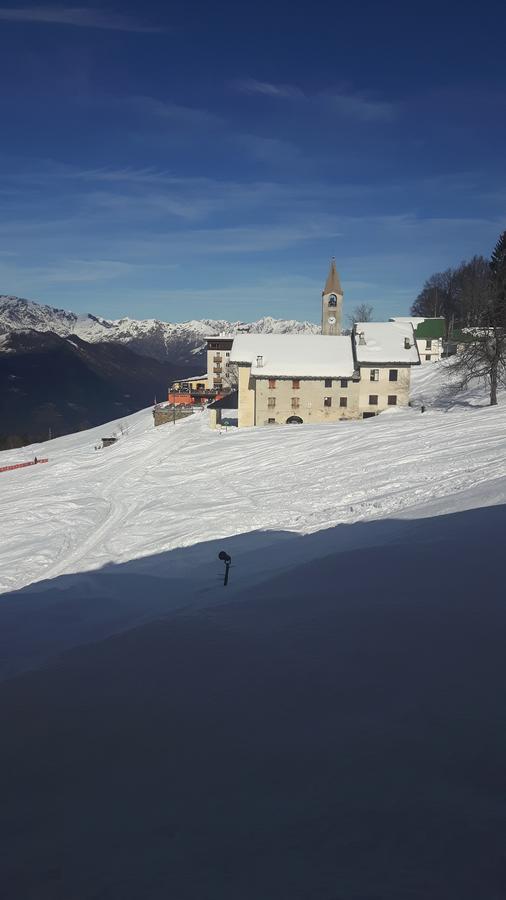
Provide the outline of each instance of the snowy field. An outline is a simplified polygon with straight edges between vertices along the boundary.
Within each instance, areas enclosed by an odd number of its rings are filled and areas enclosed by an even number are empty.
[[[0,465],[47,456],[50,463],[0,474],[0,512],[3,529],[0,576],[0,673],[6,675],[33,665],[62,650],[186,608],[203,608],[223,601],[218,550],[225,549],[234,557],[229,591],[237,594],[301,563],[379,543],[396,541],[409,523],[414,533],[427,518],[506,502],[506,401],[491,410],[482,387],[454,399],[446,389],[447,363],[414,370],[413,408],[384,413],[376,419],[327,425],[210,431],[205,410],[177,423],[154,428],[149,408],[119,422],[23,449],[0,453]],[[115,446],[99,451],[94,448],[101,438],[120,430],[125,430]]]
[[[5,675],[32,666],[62,650],[186,608],[199,608],[222,602],[221,567],[216,554],[224,547],[233,557],[230,589],[237,594],[295,565],[380,542],[395,541],[407,522],[415,532],[424,518],[506,502],[506,402],[491,410],[482,387],[456,398],[447,393],[447,363],[414,370],[413,408],[383,413],[378,419],[325,425],[219,432],[208,429],[206,412],[154,429],[150,410],[141,411],[125,420],[28,448],[0,453],[0,465],[48,456],[48,464],[0,474],[0,512],[3,529],[0,576],[0,672]],[[114,447],[95,451],[100,438],[119,431],[121,425],[127,429]],[[381,521],[381,529],[343,527],[359,523],[367,527]]]
[[[213,432],[207,428],[207,413],[201,412],[186,420],[154,429],[150,408],[123,420],[128,432],[114,446],[98,452],[94,448],[101,437],[111,435],[121,423],[114,423],[31,447],[0,453],[0,465],[48,456],[50,464],[0,474],[0,514],[4,532],[1,555],[0,591],[9,591],[56,576],[93,570],[112,563],[144,558],[143,571],[151,555],[249,532],[278,531],[307,534],[345,523],[400,517],[414,518],[506,501],[506,403],[488,409],[483,388],[456,399],[437,399],[445,378],[445,363],[414,370],[413,408],[384,413],[376,419],[331,425],[252,429],[241,431]],[[423,416],[419,410],[421,401],[428,407]]]

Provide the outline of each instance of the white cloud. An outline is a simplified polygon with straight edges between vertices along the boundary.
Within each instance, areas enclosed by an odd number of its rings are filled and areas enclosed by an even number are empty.
[[[73,259],[64,259],[53,264],[18,267],[10,264],[3,265],[0,261],[0,274],[4,282],[13,285],[16,291],[23,290],[30,290],[35,289],[39,286],[74,285],[90,283],[99,283],[104,281],[128,276],[136,267],[124,261],[95,259],[91,260]]]
[[[396,106],[390,102],[373,98],[362,93],[341,90],[310,93],[305,92],[296,85],[276,84],[258,81],[254,79],[246,79],[234,82],[233,87],[240,92],[251,95],[256,94],[279,100],[287,100],[295,102],[300,102],[322,109],[323,111],[365,122],[384,121],[391,121],[396,115]]]
[[[270,97],[285,99],[297,99],[304,98],[304,94],[298,87],[290,85],[279,85],[266,82],[261,82],[254,79],[246,79],[235,82],[234,86],[239,92],[249,94],[258,94]]]
[[[164,30],[158,27],[144,25],[129,17],[113,12],[87,7],[72,7],[31,6],[19,8],[0,8],[0,19],[7,21],[26,23],[57,24],[83,27],[146,33],[155,33]]]

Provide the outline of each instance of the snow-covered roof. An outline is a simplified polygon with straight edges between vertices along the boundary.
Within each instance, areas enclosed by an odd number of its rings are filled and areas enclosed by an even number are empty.
[[[174,383],[186,383],[196,381],[204,381],[208,378],[207,373],[202,375],[189,378],[177,379],[176,379]]]
[[[350,337],[339,336],[276,334],[253,334],[235,335],[229,362],[251,364],[253,375],[267,377],[352,377],[354,370],[354,363]],[[258,366],[260,356],[262,361]]]
[[[415,330],[417,326],[425,321],[425,317],[407,316],[406,317],[400,316],[395,317],[390,317],[389,320],[390,322],[405,323],[411,323]]]
[[[413,328],[411,320],[402,322],[398,321],[392,322],[368,322],[355,324],[354,338],[357,362],[361,364],[368,363],[393,363],[418,364],[420,361]],[[365,343],[361,343],[359,335],[363,333]]]

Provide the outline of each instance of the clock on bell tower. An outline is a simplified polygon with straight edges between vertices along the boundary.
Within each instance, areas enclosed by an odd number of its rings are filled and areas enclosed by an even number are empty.
[[[322,293],[322,334],[327,335],[341,335],[341,327],[343,294],[338,273],[336,269],[335,258],[332,258],[329,272],[324,289]]]

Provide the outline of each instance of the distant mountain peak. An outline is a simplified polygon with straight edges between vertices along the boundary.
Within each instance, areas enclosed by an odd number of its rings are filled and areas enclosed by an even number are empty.
[[[190,363],[198,353],[204,351],[205,337],[210,334],[233,333],[246,323],[209,319],[195,320],[179,323],[166,322],[156,319],[137,320],[128,317],[112,320],[90,313],[81,315],[14,296],[0,296],[0,334],[29,329],[41,332],[51,332],[65,338],[74,335],[89,343],[114,342],[129,346],[134,352],[152,357],[163,362],[169,361],[184,364]],[[267,316],[248,324],[250,331],[256,333],[318,333],[320,329],[315,323],[292,320],[280,320]]]

